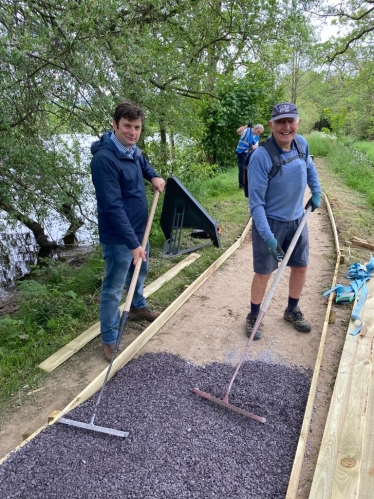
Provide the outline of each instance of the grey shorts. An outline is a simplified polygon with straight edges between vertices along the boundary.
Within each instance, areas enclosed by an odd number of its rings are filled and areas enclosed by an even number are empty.
[[[254,273],[268,274],[277,269],[279,264],[269,252],[266,243],[259,234],[253,223],[252,232],[253,262]],[[285,253],[297,229],[302,218],[289,222],[282,222],[274,219],[268,218],[269,226],[275,237]],[[309,247],[309,236],[307,224],[306,223],[287,264],[292,267],[304,267],[308,265]]]

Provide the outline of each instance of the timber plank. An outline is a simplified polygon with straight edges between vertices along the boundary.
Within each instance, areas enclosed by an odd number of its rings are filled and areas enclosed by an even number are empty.
[[[369,291],[362,314],[363,321],[367,328],[365,335],[351,336],[350,332],[355,328],[355,324],[351,321],[348,330],[334,389],[310,494],[310,499],[344,499],[352,497],[373,498],[374,450],[373,428],[374,410],[373,393],[374,389],[373,370],[373,345],[374,341],[373,312],[374,281],[368,283]]]
[[[328,327],[332,311],[333,294],[331,293],[329,296],[321,337],[316,360],[309,394],[299,438],[289,482],[287,490],[286,499],[294,499],[297,497],[301,472],[304,461],[304,457],[309,433],[309,429],[312,418],[315,398],[320,370],[322,362]],[[341,262],[341,253],[336,225],[331,207],[327,197],[323,192],[324,200],[327,208],[334,237],[336,253],[336,263],[331,287],[335,286],[337,281],[339,266]]]
[[[196,253],[192,253],[189,255],[180,262],[145,288],[144,289],[144,295],[146,298],[153,293],[162,287],[163,284],[170,280],[178,274],[183,269],[188,266],[201,256],[200,254]]]
[[[37,366],[47,372],[51,372],[100,334],[100,323],[97,322],[63,347],[42,362]],[[161,276],[149,285],[144,288],[144,296],[146,298],[156,291],[166,282],[170,280],[174,277],[187,266],[194,262],[200,255],[196,253],[191,253],[191,254]],[[120,305],[120,311],[123,312],[124,304]]]
[[[365,242],[360,240],[354,239],[351,240],[352,244],[358,246],[366,248],[372,250],[374,250],[374,245],[369,243],[365,241]]]
[[[363,450],[362,457],[362,476],[360,486],[360,491],[359,495],[360,499],[372,499],[374,488],[374,291],[368,295],[365,306],[365,325],[367,329],[366,334],[368,334],[371,339],[371,356],[370,360],[371,368],[371,372],[369,385],[369,389],[367,394],[366,417],[366,427]]]

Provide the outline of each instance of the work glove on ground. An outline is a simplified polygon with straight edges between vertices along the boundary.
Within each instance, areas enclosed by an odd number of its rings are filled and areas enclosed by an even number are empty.
[[[308,207],[312,206],[312,210],[310,211],[314,212],[316,208],[319,208],[321,203],[321,195],[317,193],[315,194],[313,194],[305,206],[305,211]]]
[[[271,254],[278,262],[282,261],[283,257],[284,257],[284,253],[282,249],[277,240],[273,237],[274,238],[269,238],[266,242],[268,249],[268,250]]]

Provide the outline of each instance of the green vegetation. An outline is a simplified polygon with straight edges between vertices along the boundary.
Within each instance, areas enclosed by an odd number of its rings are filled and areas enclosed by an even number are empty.
[[[374,142],[372,141],[354,141],[352,145],[353,148],[364,154],[365,154],[366,157],[371,163],[374,167]]]
[[[0,128],[0,209],[6,213],[6,224],[22,223],[34,234],[40,247],[51,247],[47,216],[54,211],[66,227],[65,242],[72,241],[79,228],[91,222],[95,215],[87,208],[92,191],[89,179],[89,144],[79,147],[82,135],[98,136],[111,127],[111,118],[115,104],[124,99],[136,102],[144,108],[146,117],[141,145],[157,170],[165,177],[174,174],[189,180],[204,178],[235,166],[235,156],[231,154],[238,140],[236,128],[249,122],[266,124],[271,108],[276,101],[289,100],[296,101],[302,118],[301,131],[307,133],[314,128],[330,130],[342,137],[348,135],[363,139],[374,138],[372,89],[374,77],[371,39],[374,13],[356,0],[334,6],[324,5],[318,0],[251,1],[251,9],[237,1],[201,0],[157,0],[153,2],[130,2],[125,9],[121,0],[112,0],[110,10],[104,0],[89,0],[57,3],[32,0],[28,2],[5,1],[0,6],[1,31],[0,36],[0,97],[2,113]],[[325,16],[343,27],[344,37],[320,43],[317,26]],[[330,64],[337,57],[340,63]]]
[[[356,145],[352,148],[347,139],[343,142],[337,139],[334,135],[322,133],[313,133],[308,138],[311,154],[326,157],[332,170],[336,172],[345,184],[359,193],[364,194],[369,203],[374,207],[374,170],[373,165],[366,155],[358,151]],[[368,143],[368,151],[374,154],[374,144]]]
[[[102,260],[99,251],[94,251],[81,268],[73,268],[65,263],[60,263],[53,260],[46,260],[43,268],[35,268],[28,279],[21,281],[18,285],[19,294],[18,298],[19,310],[11,317],[7,316],[0,318],[0,401],[26,384],[33,386],[41,376],[36,367],[44,358],[63,346],[97,320],[97,297],[101,284],[101,278],[103,270]]]
[[[306,137],[308,141],[309,145],[310,154],[320,157],[327,157],[331,145],[331,141],[335,141],[336,139],[334,136],[327,134],[315,132],[310,135]]]
[[[350,240],[351,236],[371,239],[374,237],[373,218],[373,167],[368,166],[368,160],[363,154],[355,152],[351,145],[345,145],[333,135],[318,133],[314,133],[307,137],[312,154],[315,154],[323,191],[328,197],[331,205],[338,230],[340,242],[343,248],[346,240]],[[358,248],[351,247],[352,258],[356,258],[361,261]],[[351,144],[347,137],[346,144]],[[367,258],[367,254],[363,258]]]

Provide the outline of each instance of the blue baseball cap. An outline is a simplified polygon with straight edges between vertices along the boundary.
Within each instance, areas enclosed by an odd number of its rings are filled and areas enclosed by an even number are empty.
[[[298,110],[294,103],[288,102],[284,102],[274,106],[271,115],[270,121],[275,121],[284,118],[299,118]]]

